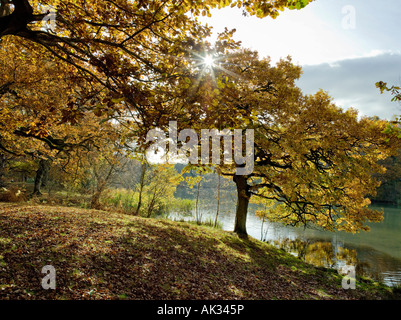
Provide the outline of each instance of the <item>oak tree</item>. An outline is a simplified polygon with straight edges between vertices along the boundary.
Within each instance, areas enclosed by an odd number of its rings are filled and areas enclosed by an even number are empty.
[[[36,43],[46,49],[46,53],[42,53],[42,59],[50,56],[75,67],[89,83],[95,82],[107,90],[109,108],[114,107],[120,119],[129,115],[133,123],[139,124],[141,128],[147,128],[167,120],[175,110],[171,108],[170,102],[186,93],[182,88],[186,78],[181,76],[181,71],[191,62],[187,59],[193,50],[199,51],[202,47],[202,42],[211,32],[211,28],[201,24],[197,18],[201,15],[210,15],[211,9],[229,6],[241,8],[250,14],[260,17],[276,17],[283,8],[299,9],[307,5],[312,0],[288,0],[220,1],[216,0],[200,1],[160,1],[94,0],[90,1],[76,0],[59,1],[55,0],[0,0],[0,38],[4,39],[10,36],[23,38],[30,50],[36,50]],[[97,115],[104,112],[102,104],[98,104]],[[135,131],[136,135],[144,133]],[[50,21],[50,25],[43,24]]]
[[[253,171],[240,175],[236,169],[243,166],[232,161],[224,164],[222,160],[218,169],[223,175],[232,175],[237,187],[238,200],[236,213],[235,232],[246,235],[246,221],[248,205],[252,196],[269,202],[267,212],[271,221],[279,221],[287,225],[313,225],[328,230],[343,230],[351,232],[368,229],[365,222],[382,220],[382,213],[367,207],[370,203],[368,196],[374,195],[379,184],[373,175],[385,171],[379,161],[393,155],[400,144],[397,134],[386,131],[388,121],[358,116],[357,110],[351,109],[343,110],[335,105],[327,93],[320,91],[313,95],[305,95],[295,84],[302,71],[300,67],[293,64],[290,58],[282,60],[272,67],[269,59],[260,59],[257,53],[247,50],[236,50],[229,55],[216,57],[214,67],[203,76],[197,97],[197,116],[202,118],[202,124],[197,127],[199,131],[203,128],[253,130],[254,134]],[[219,157],[225,158],[222,152]]]

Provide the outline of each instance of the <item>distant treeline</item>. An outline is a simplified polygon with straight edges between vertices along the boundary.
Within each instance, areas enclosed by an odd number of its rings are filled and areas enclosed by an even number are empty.
[[[375,196],[371,195],[369,197],[373,203],[385,203],[395,205],[401,205],[401,149],[398,154],[387,159],[382,163],[386,169],[386,173],[374,175],[381,183],[380,187],[377,189],[377,193]],[[218,181],[218,175],[214,173],[209,173],[204,175],[201,183],[202,189],[217,189]],[[196,191],[189,189],[185,182],[181,182],[177,189],[180,193],[182,197],[189,196],[189,197]],[[228,191],[236,192],[236,188],[234,182],[229,179],[224,179],[225,183],[221,185],[221,189]],[[184,164],[176,164],[175,168],[179,174],[185,166]],[[183,175],[199,175],[191,171],[190,173],[186,173]]]
[[[386,168],[386,172],[382,174],[377,174],[376,177],[381,183],[380,187],[377,190],[377,195],[370,197],[373,202],[381,202],[396,205],[401,205],[401,150],[399,150],[397,155],[388,158],[382,161],[382,165]]]

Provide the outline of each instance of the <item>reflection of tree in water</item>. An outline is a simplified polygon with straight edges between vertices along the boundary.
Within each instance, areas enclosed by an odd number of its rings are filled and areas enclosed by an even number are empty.
[[[287,238],[283,240],[275,240],[272,244],[279,248],[291,253],[306,262],[319,267],[334,268],[339,268],[346,265],[354,265],[358,266],[357,253],[355,250],[334,246],[331,242],[306,240],[297,239],[293,240]]]

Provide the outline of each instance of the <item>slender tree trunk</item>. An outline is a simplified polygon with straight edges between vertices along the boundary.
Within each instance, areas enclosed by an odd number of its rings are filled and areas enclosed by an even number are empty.
[[[139,215],[140,210],[142,202],[142,192],[143,188],[141,187],[139,191],[139,197],[137,206],[135,211],[135,215]]]
[[[112,164],[111,164],[106,175],[106,176],[103,177],[95,171],[96,184],[96,188],[92,196],[91,201],[91,209],[101,209],[100,198],[102,194],[108,185],[109,182],[115,172],[116,168],[116,164],[114,163]]]
[[[217,225],[218,217],[219,213],[220,199],[220,189],[221,181],[221,177],[222,176],[218,175],[218,186],[217,203],[217,207],[215,219],[214,226],[215,228]]]
[[[196,220],[197,224],[201,224],[201,218],[199,210],[199,195],[200,185],[201,181],[199,181],[197,186],[197,190],[196,205]]]
[[[250,196],[249,187],[247,183],[247,177],[240,175],[234,175],[233,179],[236,184],[237,188],[237,201],[236,216],[235,223],[234,232],[241,236],[247,236],[246,225],[247,214]]]
[[[147,164],[146,163],[142,163],[141,168],[140,184],[139,193],[139,197],[137,207],[135,211],[135,215],[139,215],[141,206],[142,204],[142,195],[145,183],[145,177],[147,168]]]
[[[147,218],[150,218],[154,209],[155,202],[156,198],[157,187],[155,187],[152,197],[152,198],[149,203],[148,207]]]

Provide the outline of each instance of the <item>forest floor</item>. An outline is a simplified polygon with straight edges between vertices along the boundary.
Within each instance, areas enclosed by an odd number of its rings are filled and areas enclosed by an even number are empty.
[[[198,299],[245,299],[249,300],[290,299],[364,299],[375,300],[400,298],[390,288],[366,279],[357,279],[356,289],[344,290],[341,285],[343,276],[334,270],[314,267],[287,253],[268,244],[252,238],[242,239],[233,233],[208,227],[162,219],[148,219],[110,212],[63,207],[0,203],[0,299],[139,299],[143,300]],[[56,289],[43,290],[41,269],[46,265],[52,265],[56,271]]]

